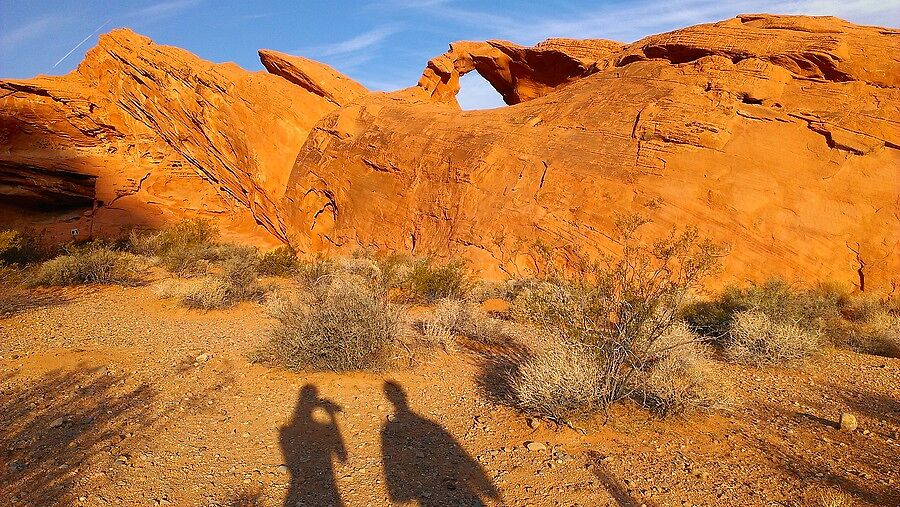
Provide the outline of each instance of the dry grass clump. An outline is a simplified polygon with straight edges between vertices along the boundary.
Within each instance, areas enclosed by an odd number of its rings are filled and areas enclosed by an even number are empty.
[[[604,407],[604,401],[608,396],[604,373],[605,369],[598,359],[595,349],[582,344],[570,344],[558,342],[546,350],[528,358],[512,372],[507,380],[511,394],[518,408],[527,413],[532,413],[559,422],[563,422],[592,414]]]
[[[317,257],[310,259],[299,259],[295,269],[295,277],[304,287],[312,287],[328,276],[333,275],[336,271],[334,263],[322,257]]]
[[[851,349],[859,352],[887,357],[900,358],[900,316],[884,310],[880,310],[867,315],[859,320],[832,321],[828,332],[834,341]]]
[[[216,243],[219,232],[212,222],[202,219],[184,220],[163,231],[152,233],[131,233],[128,241],[130,250],[139,254],[158,258],[161,265],[170,272],[181,275],[194,275],[208,272],[213,263],[240,256],[256,257],[255,247],[223,244]]]
[[[116,250],[109,246],[101,243],[94,243],[77,247],[69,247],[64,254],[42,263],[32,283],[36,285],[73,285],[94,283],[103,284],[133,284],[138,280],[140,272],[144,269],[145,263],[142,258],[130,253]]]
[[[278,321],[268,350],[278,364],[297,370],[379,370],[388,363],[390,349],[401,333],[401,310],[389,302],[384,292],[373,288],[360,277],[349,275],[321,277],[311,288],[308,299],[302,298],[284,302],[274,310],[274,316]]]
[[[181,297],[181,303],[184,307],[207,310],[226,308],[242,301],[261,301],[267,290],[258,280],[258,273],[256,269],[255,259],[245,256],[238,256],[227,260],[223,265],[221,273],[215,276],[205,278],[198,284],[186,291]]]
[[[728,404],[728,397],[721,385],[722,381],[713,374],[711,362],[707,359],[701,339],[685,324],[680,322],[672,326],[654,345],[649,354],[653,358],[635,378],[636,389],[632,397],[647,408],[663,416],[676,415],[698,410],[708,410],[722,407]]]
[[[795,324],[775,322],[761,311],[744,311],[736,314],[732,320],[728,335],[724,342],[724,350],[726,357],[736,362],[758,366],[778,365],[801,360],[811,355],[821,347],[821,341],[818,333]]]
[[[471,302],[449,299],[443,299],[437,304],[431,317],[422,322],[422,329],[427,340],[431,342],[440,344],[449,350],[453,349],[453,337],[459,335],[484,344],[490,345],[510,342],[513,338],[514,331],[510,323],[490,317],[477,305]]]

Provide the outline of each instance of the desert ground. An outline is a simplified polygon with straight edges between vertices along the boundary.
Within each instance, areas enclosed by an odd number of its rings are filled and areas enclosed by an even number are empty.
[[[416,500],[422,505],[623,505],[898,505],[900,441],[900,360],[829,348],[798,367],[761,369],[714,361],[723,388],[733,393],[733,404],[718,412],[662,419],[630,403],[616,406],[606,424],[602,416],[571,427],[528,417],[491,399],[490,390],[509,350],[459,339],[457,349],[408,357],[408,365],[377,373],[302,373],[251,363],[246,356],[265,341],[272,323],[263,304],[243,303],[231,309],[200,312],[159,297],[155,287],[166,280],[160,274],[135,287],[98,285],[40,289],[5,287],[0,328],[0,388],[1,496],[13,506],[60,505],[329,505],[338,497],[346,505],[391,505]],[[838,429],[841,413],[855,414],[859,424],[853,432]],[[850,503],[820,504],[823,493],[842,492]]]

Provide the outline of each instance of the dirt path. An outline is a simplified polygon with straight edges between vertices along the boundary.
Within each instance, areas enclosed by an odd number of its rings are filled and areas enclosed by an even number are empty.
[[[261,305],[246,304],[230,310],[204,313],[182,309],[147,287],[94,287],[6,293],[0,323],[0,496],[11,505],[330,505],[340,500],[346,506],[389,505],[574,505],[806,505],[823,486],[841,489],[854,497],[854,505],[900,505],[900,361],[833,350],[799,369],[756,370],[722,363],[717,366],[738,397],[731,411],[660,421],[631,406],[617,407],[609,425],[585,424],[586,433],[545,423],[533,430],[524,416],[489,401],[482,391],[497,371],[491,353],[463,348],[455,354],[436,353],[411,369],[374,374],[298,374],[249,363],[245,355],[265,340],[270,321]],[[845,410],[860,418],[857,432],[841,432],[834,423]],[[527,450],[526,442],[540,443],[541,450]]]

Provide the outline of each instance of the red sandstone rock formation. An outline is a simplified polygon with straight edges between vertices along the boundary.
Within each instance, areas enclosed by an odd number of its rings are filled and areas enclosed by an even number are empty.
[[[333,69],[328,65],[301,57],[289,55],[275,51],[263,49],[259,51],[260,60],[269,72],[282,77],[316,95],[323,97],[338,106],[346,105],[356,99],[369,93],[365,87]]]
[[[732,278],[759,278],[775,274],[810,280],[856,280],[861,260],[868,287],[885,287],[900,267],[900,31],[858,26],[833,18],[750,15],[645,38],[632,44],[552,39],[530,48],[500,41],[453,43],[449,52],[430,61],[417,86],[389,94],[371,93],[325,65],[265,50],[259,53],[270,74],[245,72],[231,64],[215,65],[123,30],[105,36],[76,71],[65,77],[0,82],[0,190],[6,210],[28,205],[31,212],[6,211],[11,217],[82,223],[93,213],[95,225],[161,222],[183,216],[218,215],[235,231],[258,231],[256,224],[305,252],[344,252],[367,247],[466,257],[486,274],[520,273],[534,267],[529,247],[539,239],[563,255],[591,255],[616,249],[609,236],[616,215],[639,211],[653,216],[656,234],[686,224],[731,247],[724,271]],[[486,111],[460,111],[455,100],[460,75],[476,70],[514,106]]]
[[[858,259],[853,250],[861,252],[869,287],[887,283],[900,267],[900,90],[897,85],[900,36],[895,30],[857,26],[832,18],[742,16],[735,19],[645,38],[609,56],[599,55],[597,65],[561,65],[568,73],[548,80],[525,56],[511,64],[507,45],[454,45],[448,54],[431,61],[419,86],[438,103],[411,102],[409,90],[393,95],[374,94],[323,118],[301,151],[288,185],[284,207],[292,242],[305,250],[344,250],[361,246],[464,256],[488,272],[518,273],[533,266],[528,247],[538,238],[562,252],[594,254],[616,248],[609,238],[616,214],[640,211],[652,214],[658,233],[675,226],[695,225],[708,237],[731,245],[725,271],[729,277],[763,277],[777,274],[811,280],[837,279],[857,282]],[[456,74],[475,69],[520,69],[492,82],[516,106],[484,111],[460,111],[443,104],[456,89]]]
[[[274,244],[285,235],[276,204],[281,198],[297,152],[318,118],[335,108],[334,99],[339,90],[327,95],[296,86],[282,78],[265,72],[249,73],[232,64],[212,64],[178,48],[160,46],[125,29],[105,34],[76,70],[66,76],[0,81],[0,192],[5,216],[15,224],[48,226],[53,234],[65,236],[75,227],[85,234],[113,235],[128,225],[156,227],[185,217],[211,217],[231,233]],[[18,208],[23,204],[29,209],[24,215]]]

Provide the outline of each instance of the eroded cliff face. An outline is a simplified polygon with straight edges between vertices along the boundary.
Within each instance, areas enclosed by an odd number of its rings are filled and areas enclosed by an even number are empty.
[[[502,41],[453,43],[448,52],[429,61],[417,85],[392,93],[372,93],[324,64],[267,50],[259,51],[268,73],[248,73],[231,64],[213,64],[121,29],[103,37],[77,70],[64,77],[0,82],[0,213],[7,223],[37,222],[67,230],[74,225],[110,233],[128,224],[157,226],[183,217],[215,216],[226,231],[261,242],[287,241],[303,253],[348,253],[360,247],[467,258],[486,276],[527,273],[535,267],[531,246],[539,239],[565,258],[617,250],[610,236],[617,215],[639,212],[653,216],[653,235],[689,225],[730,248],[722,281],[782,275],[809,281],[833,279],[858,283],[860,265],[869,288],[887,288],[900,270],[900,63],[900,31],[858,26],[833,18],[749,15],[654,36],[626,45],[610,41],[551,39],[529,48]],[[460,76],[474,70],[488,80],[512,107],[462,112],[456,102]]]
[[[575,64],[563,50],[553,58],[568,58],[566,79],[550,80],[533,71],[528,79],[509,73],[498,90],[517,106],[483,111],[459,111],[450,100],[417,101],[409,90],[391,94],[373,94],[320,120],[301,151],[289,182],[283,206],[292,243],[304,250],[339,251],[363,246],[469,258],[487,274],[520,273],[535,266],[528,249],[538,238],[562,254],[595,254],[616,249],[609,236],[618,213],[649,212],[658,235],[674,226],[694,225],[712,239],[731,245],[724,272],[728,278],[759,278],[775,275],[811,280],[835,279],[856,282],[861,257],[868,287],[888,285],[900,267],[900,92],[897,81],[900,35],[894,30],[853,25],[837,19],[754,15],[654,36],[620,48],[609,42],[595,64]],[[509,53],[491,42],[473,49],[454,45],[449,53],[429,63],[418,88],[431,97],[455,93],[454,75],[472,69],[536,68],[525,63],[509,64]],[[427,79],[441,66],[450,79]],[[515,92],[518,83],[531,83],[527,93]]]
[[[250,73],[232,64],[213,64],[177,48],[161,46],[126,29],[105,34],[75,71],[65,76],[0,81],[0,191],[3,213],[14,225],[38,227],[57,237],[67,237],[74,228],[82,235],[113,236],[127,226],[159,227],[182,218],[205,217],[215,219],[227,233],[265,244],[277,244],[286,233],[276,204],[282,197],[297,151],[318,119],[337,107],[330,97],[294,85],[281,77],[263,72]]]

